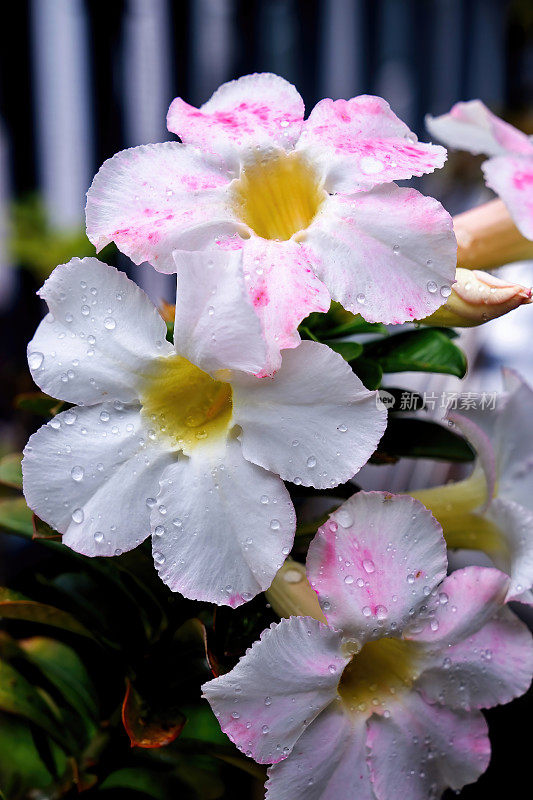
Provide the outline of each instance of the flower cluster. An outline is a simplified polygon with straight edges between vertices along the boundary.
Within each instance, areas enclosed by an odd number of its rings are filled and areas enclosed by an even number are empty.
[[[292,549],[296,526],[294,487],[328,490],[349,482],[374,453],[387,426],[387,411],[376,390],[369,390],[355,373],[343,348],[300,337],[299,324],[313,312],[327,312],[332,300],[369,323],[479,324],[530,300],[531,292],[476,273],[456,276],[456,244],[451,217],[437,201],[393,182],[442,168],[447,152],[438,145],[421,143],[380,97],[320,101],[305,121],[302,99],[292,85],[274,75],[261,73],[225,84],[199,109],[174,99],[168,114],[168,128],[182,140],[128,149],[103,164],[87,195],[87,233],[98,250],[113,241],[132,260],[178,276],[173,337],[157,308],[125,274],[95,258],[75,259],[56,268],[39,293],[49,308],[27,349],[31,374],[42,391],[70,405],[30,437],[23,459],[24,492],[30,509],[63,535],[63,544],[88,556],[119,556],[151,537],[154,564],[164,584],[188,598],[236,607],[285,579],[306,584],[301,571],[278,573]],[[413,800],[431,798],[476,779],[487,766],[490,750],[482,708],[509,701],[527,690],[533,670],[531,635],[504,604],[511,598],[530,602],[533,585],[533,520],[530,495],[529,412],[533,407],[531,390],[511,375],[508,395],[494,410],[450,415],[477,450],[480,465],[466,482],[409,496],[359,492],[337,508],[313,539],[307,556],[308,591],[321,602],[310,616],[292,616],[270,627],[232,670],[203,686],[223,730],[245,754],[270,765],[267,796],[270,800],[331,800],[338,797],[389,800],[399,791]],[[533,147],[527,138],[496,120],[479,104],[463,104],[429,127],[452,144],[470,144],[476,123],[482,126],[485,151],[497,156],[484,165],[487,181],[502,192],[523,234],[531,236],[530,209],[519,195],[527,181]],[[447,575],[446,546],[483,548],[499,569],[471,567]]]

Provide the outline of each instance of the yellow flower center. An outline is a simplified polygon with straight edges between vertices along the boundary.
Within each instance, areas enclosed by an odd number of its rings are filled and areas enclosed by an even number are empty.
[[[296,233],[308,227],[317,213],[326,195],[310,165],[297,153],[283,154],[244,167],[239,178],[233,185],[234,199],[240,218],[259,236],[265,239],[280,240],[288,240]]]
[[[380,706],[384,708],[399,693],[411,688],[419,673],[417,656],[419,648],[416,643],[387,637],[366,643],[358,654],[354,655],[343,671],[338,687],[338,693],[349,711],[355,713],[371,712]]]
[[[178,355],[156,359],[145,379],[141,394],[142,412],[149,424],[155,427],[177,447],[187,454],[195,447],[204,443],[224,438],[229,430],[232,413],[232,390],[230,384],[216,380],[186,359]]]

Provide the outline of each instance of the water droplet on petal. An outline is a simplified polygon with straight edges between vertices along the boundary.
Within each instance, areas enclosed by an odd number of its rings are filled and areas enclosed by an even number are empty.
[[[71,476],[74,481],[79,482],[83,479],[84,475],[84,470],[82,466],[76,465],[71,470]]]
[[[39,352],[34,352],[28,355],[28,361],[30,369],[35,370],[40,368],[42,364],[44,359],[44,355]]]

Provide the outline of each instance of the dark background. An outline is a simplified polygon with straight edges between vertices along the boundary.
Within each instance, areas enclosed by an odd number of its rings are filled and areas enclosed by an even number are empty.
[[[423,115],[445,113],[455,101],[479,97],[495,112],[532,134],[531,100],[533,96],[533,3],[529,0],[225,0],[18,0],[2,4],[2,39],[0,51],[0,315],[2,390],[0,394],[0,454],[22,447],[36,420],[13,412],[13,396],[33,388],[25,363],[25,347],[43,311],[33,293],[56,263],[53,259],[55,237],[82,236],[85,193],[100,163],[124,147],[171,138],[165,131],[165,111],[176,94],[199,106],[222,82],[255,71],[274,71],[296,84],[309,110],[322,96],[346,97],[369,92],[386,97],[395,112],[424,139]],[[530,717],[532,702],[525,699],[488,713],[494,752],[490,769],[476,786],[464,789],[459,797],[488,799],[506,794],[529,797]],[[440,198],[452,214],[491,197],[482,185],[478,160],[459,154],[452,157],[444,172],[416,183],[425,191]],[[172,280],[147,268],[134,268],[120,255],[116,263],[128,270],[155,299],[172,294]],[[484,345],[486,363],[497,362],[502,352],[487,339]],[[20,255],[17,241],[34,242],[37,255]],[[23,231],[14,203],[21,203],[26,221]],[[67,257],[84,254],[73,246]]]

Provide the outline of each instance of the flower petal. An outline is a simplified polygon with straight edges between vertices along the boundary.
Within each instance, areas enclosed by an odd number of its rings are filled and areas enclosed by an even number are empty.
[[[245,285],[242,262],[242,250],[205,253],[196,253],[188,251],[174,251],[175,268],[179,274],[175,317],[174,342],[177,352],[202,369],[211,373],[221,369],[234,369],[255,373],[260,372],[266,363],[267,351],[259,320],[255,313]]]
[[[370,778],[366,760],[366,724],[364,719],[349,717],[338,703],[331,703],[313,722],[296,743],[290,757],[268,769],[269,779],[266,784],[266,800],[339,800],[343,798],[362,800],[376,800],[370,784]]]
[[[501,533],[501,547],[493,551],[487,551],[496,567],[511,577],[506,600],[520,600],[523,593],[533,587],[533,512],[516,503],[500,497],[494,499],[485,512],[485,516],[492,522]]]
[[[235,607],[249,600],[269,586],[292,546],[295,527],[295,514],[288,492],[277,477],[247,462],[242,455],[240,445],[236,440],[228,442],[224,456],[196,455],[189,459],[181,457],[167,469],[162,478],[157,508],[153,509],[151,517],[154,558],[161,579],[172,589],[190,598]]]
[[[476,453],[479,463],[475,469],[481,468],[486,481],[486,506],[494,495],[497,478],[497,471],[495,443],[486,431],[491,429],[492,425],[496,420],[484,415],[480,410],[475,410],[467,415],[450,411],[446,412],[446,419],[455,424],[472,445]],[[477,423],[481,422],[482,426]]]
[[[113,240],[117,247],[137,264],[148,261],[159,271],[173,273],[175,269],[172,251],[176,249],[198,250],[212,244],[216,237],[238,231],[239,225],[233,214],[226,189],[229,179],[194,149],[175,142],[167,142],[142,146],[122,151],[104,163],[95,177],[88,193],[86,211],[87,235],[98,251]]]
[[[336,696],[336,686],[348,659],[341,654],[339,634],[318,621],[308,617],[292,617],[270,625],[230,672],[203,685],[202,689],[220,723],[222,729],[239,748],[261,763],[272,763],[285,759],[305,729]]]
[[[156,308],[142,290],[123,273],[93,258],[75,259],[56,268],[38,293],[48,304],[50,314],[42,321],[28,347],[28,361],[33,379],[44,392],[59,399],[74,403],[89,404],[115,398],[127,402],[137,399],[139,378],[152,359],[172,352],[171,346],[165,341],[166,327]]]
[[[474,154],[484,153],[490,156],[496,156],[501,155],[509,151],[514,153],[533,154],[533,145],[525,134],[497,117],[478,99],[466,102],[459,102],[453,106],[449,113],[436,117],[426,116],[426,125],[431,134],[451,147],[466,150]]]
[[[427,509],[419,502],[410,497],[377,492],[359,492],[343,504],[318,531],[309,548],[307,560],[307,571],[310,583],[317,592],[321,606],[330,624],[361,641],[387,635],[386,631],[401,631],[412,619],[421,605],[446,574],[446,547],[440,526]]]
[[[476,633],[504,605],[510,579],[503,573],[496,569],[474,566],[470,566],[455,571],[446,577],[439,588],[437,596],[433,598],[431,623],[425,625],[422,629],[406,633],[406,638],[421,642],[444,643],[451,646]]]
[[[179,136],[183,142],[194,145],[213,156],[217,157],[229,168],[238,170],[239,159],[252,155],[257,158],[257,150],[274,146],[291,149],[300,134],[304,113],[304,103],[294,86],[279,76],[269,73],[260,73],[245,76],[221,85],[209,100],[199,110],[177,97],[171,104],[167,117],[168,129]]]
[[[269,357],[267,373],[277,370],[281,363],[280,349],[296,347],[301,342],[297,329],[301,321],[312,312],[324,312],[329,309],[330,299],[328,290],[314,274],[306,249],[293,240],[282,241],[268,240],[253,235],[244,244],[244,266],[249,295],[262,325],[269,347]]]
[[[482,166],[483,171],[487,185],[501,197],[521,234],[528,239],[533,240],[533,147],[530,156],[503,156],[487,160]]]
[[[90,556],[109,556],[134,548],[149,535],[149,501],[156,496],[161,475],[173,457],[151,441],[142,427],[139,407],[108,404],[70,409],[60,414],[30,437],[23,459],[24,493],[28,504],[38,516],[63,534],[63,543],[80,553]]]
[[[533,640],[528,628],[505,606],[497,612],[496,616],[474,634],[456,644],[434,653],[433,658],[428,659],[428,666],[417,680],[417,686],[430,703],[437,703],[456,709],[486,708],[509,702],[527,691],[533,675]]]
[[[487,768],[490,756],[490,744],[485,719],[480,712],[454,712],[437,705],[428,705],[416,692],[412,692],[404,705],[396,704],[389,718],[375,715],[369,720],[367,744],[370,750],[369,761],[372,783],[377,800],[389,800],[393,797],[403,797],[412,800],[437,800],[447,786],[457,790],[466,784],[475,781]]]
[[[443,304],[455,279],[456,244],[451,217],[435,199],[424,196],[414,190],[391,184],[348,197],[340,195],[328,197],[314,221],[302,237],[317,264],[315,272],[329,289],[332,297],[353,313],[360,313],[368,321],[394,324],[426,317]]]
[[[446,150],[441,146],[416,142],[416,137],[394,113],[387,102],[379,97],[363,95],[347,100],[322,99],[314,108],[305,123],[297,148],[322,169],[326,191],[333,192],[350,193],[393,181],[423,175],[443,166],[446,159]]]
[[[351,478],[366,462],[377,446],[386,425],[386,411],[376,399],[376,393],[367,390],[342,357],[326,346],[315,342],[303,341],[297,349],[284,351],[282,366],[272,379],[240,379],[233,384],[233,404],[234,420],[242,429],[241,438],[244,457],[294,483],[321,488],[334,486]]]

